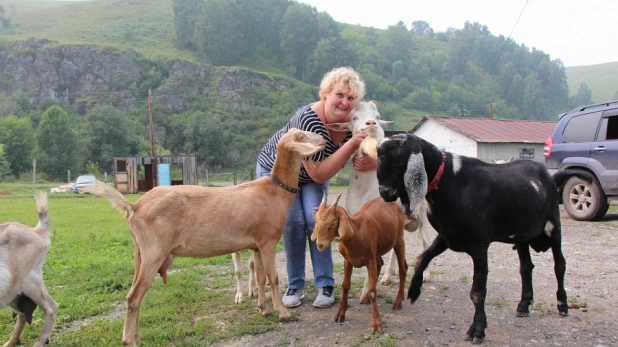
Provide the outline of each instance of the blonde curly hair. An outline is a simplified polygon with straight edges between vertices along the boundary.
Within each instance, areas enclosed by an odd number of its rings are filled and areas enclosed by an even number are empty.
[[[344,91],[349,92],[355,96],[356,102],[363,99],[365,92],[365,83],[361,78],[360,74],[350,67],[338,67],[325,74],[320,84],[320,88],[319,95],[321,100],[325,100],[327,94],[330,93],[337,84],[343,83],[345,87]]]

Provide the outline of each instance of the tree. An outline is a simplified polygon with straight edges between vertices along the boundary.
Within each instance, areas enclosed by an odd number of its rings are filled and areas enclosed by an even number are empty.
[[[137,155],[139,148],[139,133],[135,125],[124,115],[113,107],[108,105],[94,107],[88,114],[86,118],[85,137],[85,158],[91,162],[98,163],[100,168],[105,171],[111,172],[113,168],[113,158],[119,156],[126,156]]]
[[[56,179],[65,177],[67,170],[75,170],[78,162],[78,146],[77,132],[73,129],[70,117],[61,107],[54,105],[46,110],[43,114],[38,128],[35,134],[36,145],[34,157],[37,161],[37,166],[40,170]]]
[[[173,0],[175,35],[175,42],[178,47],[182,48],[186,48],[194,50],[196,46],[196,34],[198,18],[204,14],[202,12],[204,0]]]
[[[432,36],[434,32],[433,30],[427,22],[420,20],[412,22],[412,26],[411,31],[418,35],[423,36]]]
[[[6,158],[10,164],[11,173],[17,177],[22,172],[30,170],[32,152],[34,148],[35,139],[29,118],[18,118],[14,116],[10,116],[0,120],[0,143],[4,144]]]
[[[404,23],[401,21],[393,26],[389,26],[381,40],[379,41],[378,46],[380,54],[380,58],[378,66],[378,71],[387,76],[391,73],[393,64],[397,61],[402,61],[406,69],[411,59],[411,50],[413,46],[413,42]]]
[[[306,4],[297,3],[288,7],[287,11],[282,19],[280,33],[280,42],[288,72],[303,81],[307,81],[307,60],[309,56],[314,50],[318,41],[317,34],[319,30],[317,14],[316,9]]]
[[[203,15],[198,18],[197,25],[200,29],[196,35],[199,50],[207,56],[214,64],[225,65],[232,65],[239,62],[243,55],[247,53],[243,33],[243,14],[237,1],[219,0],[207,0],[204,4]]]
[[[580,85],[579,89],[576,96],[577,105],[580,106],[585,105],[589,105],[594,103],[592,97],[592,90],[590,89],[589,88],[587,84],[582,82]]]
[[[11,173],[10,164],[8,160],[4,149],[4,145],[0,143],[0,182],[1,182]]]

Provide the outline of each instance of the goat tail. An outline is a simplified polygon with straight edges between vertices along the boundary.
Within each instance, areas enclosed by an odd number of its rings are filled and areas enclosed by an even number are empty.
[[[48,200],[46,192],[38,192],[34,197],[36,204],[39,217],[39,222],[37,223],[36,230],[40,233],[38,234],[44,233],[48,235],[51,228],[51,221],[48,210]]]
[[[124,196],[116,189],[110,186],[105,183],[97,180],[95,186],[85,187],[80,189],[80,193],[88,193],[105,198],[110,201],[112,207],[124,213],[127,218],[131,217],[134,211],[133,204],[126,200]]]

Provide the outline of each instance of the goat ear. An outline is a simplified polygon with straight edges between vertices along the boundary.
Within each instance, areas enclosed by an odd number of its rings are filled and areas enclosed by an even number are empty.
[[[506,161],[509,162],[513,161],[514,157],[515,156],[512,156]]]
[[[389,125],[394,122],[392,121],[378,120],[380,121],[378,121],[381,127],[384,127]]]
[[[412,211],[421,204],[427,193],[428,181],[423,155],[420,152],[415,154],[411,154],[408,160],[407,170],[404,175],[404,182],[408,196],[410,212]]]
[[[339,226],[338,230],[339,236],[339,240],[346,240],[351,238],[354,234],[354,230],[351,225],[349,216],[345,210],[343,210],[339,217]]]
[[[494,158],[492,157],[491,156],[490,161],[495,164],[496,162]]]
[[[345,123],[338,123],[326,124],[326,127],[332,130],[337,131],[352,131],[353,129],[352,122],[347,122]]]
[[[312,144],[308,143],[293,143],[294,149],[305,158],[309,157],[318,152],[321,148]]]

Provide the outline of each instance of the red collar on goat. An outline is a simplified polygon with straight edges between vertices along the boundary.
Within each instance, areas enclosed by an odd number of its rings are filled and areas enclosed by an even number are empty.
[[[442,162],[437,171],[432,181],[428,184],[427,193],[438,189],[438,184],[443,173],[446,157],[446,153],[442,151]]]

